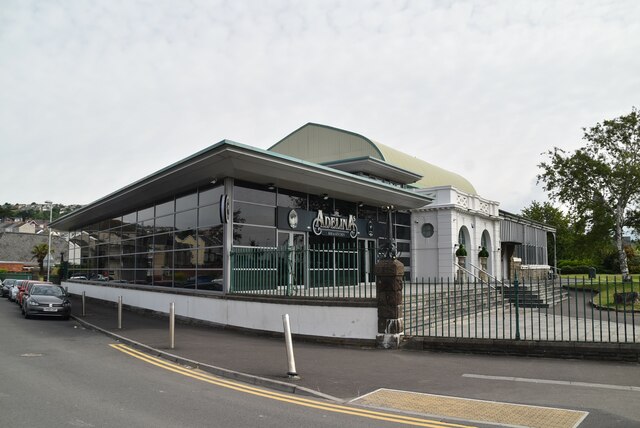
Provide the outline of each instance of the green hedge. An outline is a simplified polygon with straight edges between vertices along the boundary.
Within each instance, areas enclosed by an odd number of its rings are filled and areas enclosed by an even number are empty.
[[[580,266],[568,266],[560,268],[561,270],[561,274],[564,275],[588,275],[591,266],[582,265]]]

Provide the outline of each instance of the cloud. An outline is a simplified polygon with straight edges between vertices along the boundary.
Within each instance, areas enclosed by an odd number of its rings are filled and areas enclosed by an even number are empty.
[[[467,1],[435,2],[304,1],[136,2],[44,2],[8,1],[0,11],[0,135],[6,167],[0,171],[0,203],[50,199],[68,203],[88,203],[224,138],[266,148],[306,122],[319,122],[357,132],[467,177],[485,198],[500,201],[505,209],[518,211],[531,200],[545,196],[534,183],[541,152],[556,146],[572,149],[581,144],[581,128],[628,112],[640,93],[640,6],[634,1],[591,2]],[[27,158],[31,167],[27,175],[19,164]]]

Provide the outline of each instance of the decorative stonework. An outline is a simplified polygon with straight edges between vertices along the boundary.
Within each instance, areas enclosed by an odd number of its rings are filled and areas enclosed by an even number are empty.
[[[466,207],[468,207],[469,200],[467,196],[457,193],[457,204]]]

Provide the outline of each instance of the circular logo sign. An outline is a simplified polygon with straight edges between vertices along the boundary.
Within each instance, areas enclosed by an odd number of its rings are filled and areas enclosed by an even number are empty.
[[[298,216],[296,211],[295,210],[291,210],[288,214],[288,223],[290,228],[292,229],[296,229],[298,225]]]

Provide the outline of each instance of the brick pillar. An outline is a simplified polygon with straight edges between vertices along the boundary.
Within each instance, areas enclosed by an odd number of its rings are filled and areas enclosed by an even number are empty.
[[[377,343],[378,347],[389,348],[397,348],[404,330],[402,299],[402,293],[404,270],[404,265],[396,259],[383,259],[375,265],[376,284],[378,315],[378,328]]]

